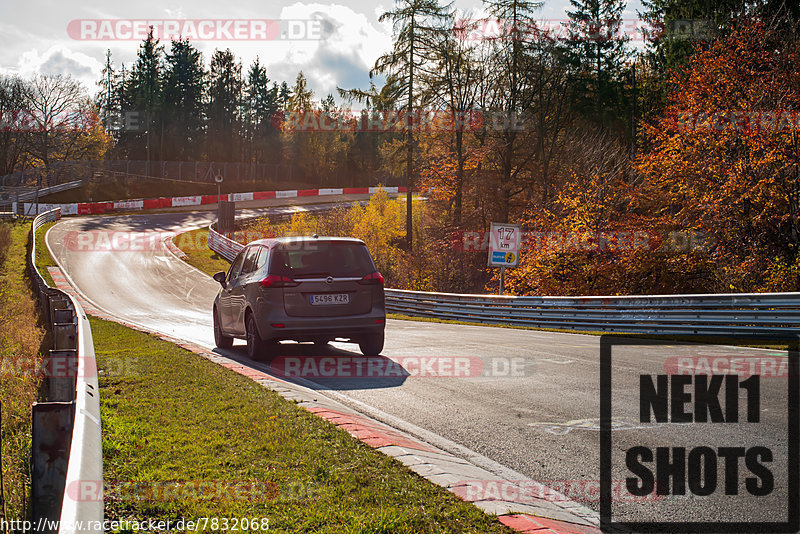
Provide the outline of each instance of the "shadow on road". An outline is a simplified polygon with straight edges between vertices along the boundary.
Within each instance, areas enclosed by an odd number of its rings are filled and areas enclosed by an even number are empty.
[[[247,356],[245,345],[236,345],[231,349],[223,350],[218,348],[214,351],[248,367],[271,374],[273,376],[317,390],[355,390],[399,387],[411,373],[400,364],[385,356],[365,357],[359,352],[345,350],[329,345],[319,346],[308,343],[285,342],[280,344],[280,348],[274,358],[268,361],[254,361]]]

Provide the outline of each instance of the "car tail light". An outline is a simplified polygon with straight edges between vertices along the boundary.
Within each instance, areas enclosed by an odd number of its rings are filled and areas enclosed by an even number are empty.
[[[364,276],[359,282],[361,284],[366,284],[383,285],[384,281],[384,277],[380,274],[382,273],[376,271],[370,274]]]
[[[290,277],[275,275],[269,275],[260,282],[262,287],[269,288],[294,287],[300,284]]]

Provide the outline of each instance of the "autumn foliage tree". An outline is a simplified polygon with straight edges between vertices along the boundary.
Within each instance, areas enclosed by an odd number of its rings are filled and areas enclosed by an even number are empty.
[[[520,268],[507,273],[507,287],[517,294],[634,294],[767,291],[796,291],[800,285],[799,233],[800,189],[797,112],[800,101],[800,78],[795,67],[800,59],[797,38],[787,40],[785,32],[779,36],[760,21],[739,25],[726,37],[698,46],[686,67],[674,75],[667,108],[660,118],[643,126],[645,145],[631,173],[624,170],[626,159],[614,139],[595,137],[572,143],[578,148],[569,159],[574,170],[551,204],[529,208],[525,221],[531,237]]]
[[[797,36],[785,41],[785,33],[780,38],[763,23],[757,21],[752,24],[743,24],[728,37],[714,42],[706,49],[699,49],[685,71],[674,79],[679,88],[673,94],[665,116],[645,129],[650,148],[639,158],[638,167],[642,180],[634,192],[635,209],[665,223],[699,230],[710,236],[713,247],[709,250],[715,266],[707,282],[708,291],[796,291],[800,286],[800,261],[798,254],[800,195],[798,132],[795,114],[800,107],[800,50]]]

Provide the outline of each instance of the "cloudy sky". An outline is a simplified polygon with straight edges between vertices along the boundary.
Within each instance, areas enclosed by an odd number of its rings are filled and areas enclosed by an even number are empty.
[[[332,3],[249,0],[195,0],[188,2],[169,0],[130,0],[123,2],[92,0],[52,2],[0,0],[0,73],[31,74],[69,74],[80,80],[92,94],[96,92],[106,50],[111,49],[116,68],[122,63],[129,65],[134,61],[140,40],[134,38],[137,26],[142,27],[145,21],[179,21],[183,29],[193,26],[204,39],[190,39],[201,52],[207,65],[215,48],[230,48],[246,68],[258,55],[271,80],[293,82],[299,70],[303,70],[317,99],[335,91],[337,86],[368,88],[368,70],[377,57],[391,48],[392,27],[378,22],[379,15],[394,5],[392,0],[383,0],[373,3],[356,0],[342,0]],[[565,19],[570,0],[546,0],[538,15],[542,20],[557,21]],[[463,13],[480,13],[482,3],[476,0],[456,0],[453,6]],[[639,0],[628,2],[623,20],[637,20],[636,10],[642,10]],[[239,19],[239,29],[213,21]],[[273,30],[279,28],[283,37],[264,39],[263,35],[274,36]],[[264,33],[264,20],[278,22]]]

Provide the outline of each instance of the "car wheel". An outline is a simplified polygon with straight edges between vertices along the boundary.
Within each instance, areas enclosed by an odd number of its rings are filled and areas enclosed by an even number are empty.
[[[213,327],[215,343],[217,347],[225,349],[232,347],[233,341],[232,337],[225,336],[222,332],[219,319],[218,314],[216,309],[214,309],[213,316]]]
[[[271,356],[268,349],[275,344],[264,341],[260,336],[258,332],[254,316],[251,313],[248,317],[246,324],[246,330],[247,352],[249,357],[254,360],[262,360],[267,359]]]
[[[359,340],[359,346],[360,350],[364,356],[378,356],[383,349],[384,345],[384,333],[383,331],[378,334],[370,334]]]

